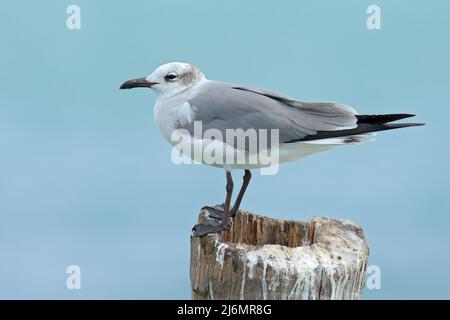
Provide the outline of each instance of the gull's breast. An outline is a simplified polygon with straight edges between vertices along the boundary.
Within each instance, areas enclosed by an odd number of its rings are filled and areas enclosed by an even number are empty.
[[[154,113],[154,117],[157,125],[160,131],[164,138],[172,144],[176,143],[171,139],[172,134],[177,127],[182,126],[187,123],[192,122],[194,117],[194,112],[190,105],[188,101],[181,102],[173,101],[157,100],[155,104]]]

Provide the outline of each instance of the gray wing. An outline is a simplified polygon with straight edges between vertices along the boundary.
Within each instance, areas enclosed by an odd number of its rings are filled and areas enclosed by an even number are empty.
[[[357,124],[356,111],[348,106],[332,103],[318,103],[298,101],[272,92],[213,81],[205,82],[195,96],[189,102],[194,111],[193,121],[202,121],[202,131],[209,129],[219,129],[225,138],[225,129],[254,129],[258,130],[263,129],[269,130],[274,129],[279,129],[280,143],[301,139],[310,135],[315,135],[319,131],[335,131],[355,128]],[[181,127],[193,133],[193,123],[184,123]]]

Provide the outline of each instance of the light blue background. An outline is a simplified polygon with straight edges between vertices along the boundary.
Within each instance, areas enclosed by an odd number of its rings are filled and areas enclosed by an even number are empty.
[[[221,170],[203,166],[174,166],[170,159],[170,146],[161,138],[151,116],[155,95],[146,90],[118,91],[118,87],[124,80],[149,74],[156,66],[169,61],[184,61],[196,64],[210,78],[271,89],[305,100],[334,100],[354,106],[362,113],[417,113],[416,121],[427,122],[427,127],[400,130],[379,134],[376,142],[352,147],[344,147],[312,156],[302,161],[284,165],[276,176],[255,176],[242,206],[264,215],[305,220],[316,214],[351,219],[363,227],[371,248],[371,264],[380,265],[382,272],[382,290],[365,290],[365,298],[450,298],[450,203],[449,186],[450,18],[450,1],[236,1],[131,1],[121,4],[109,1],[10,1],[1,3],[0,98],[0,298],[189,298],[189,234],[201,206],[223,202],[225,177]],[[382,31],[369,31],[366,27],[366,8],[375,2],[382,9]],[[74,2],[82,9],[82,30],[69,31],[66,27],[66,7]],[[78,264],[82,270],[82,289],[70,291],[65,286],[67,265]]]

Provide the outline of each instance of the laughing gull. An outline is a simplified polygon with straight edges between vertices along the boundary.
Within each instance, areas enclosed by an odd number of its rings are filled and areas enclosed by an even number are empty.
[[[210,218],[193,228],[193,236],[199,236],[219,232],[229,228],[230,220],[238,211],[243,197],[251,178],[250,169],[265,167],[269,164],[256,157],[257,161],[249,161],[249,157],[264,150],[277,155],[276,163],[292,161],[316,152],[328,149],[334,146],[361,143],[372,139],[372,132],[423,125],[419,123],[390,123],[397,120],[415,116],[410,114],[359,115],[352,107],[332,102],[304,102],[270,91],[244,86],[208,80],[200,70],[191,64],[174,62],[162,65],[147,77],[130,80],[121,85],[119,89],[128,89],[140,87],[153,89],[157,95],[154,111],[156,122],[162,134],[171,144],[179,149],[180,137],[189,138],[189,146],[207,148],[213,146],[215,152],[233,150],[232,161],[206,161],[202,158],[194,157],[202,163],[225,168],[226,178],[226,198],[224,204],[212,207],[205,207]],[[232,207],[231,198],[233,190],[232,169],[244,169],[243,183]],[[255,135],[246,135],[245,145],[235,145],[236,139],[225,139],[230,129],[246,134],[252,130],[258,131]],[[259,143],[269,133],[276,133],[277,140],[267,144],[262,148]],[[180,150],[189,157],[194,158],[190,149]],[[244,155],[246,161],[235,161],[235,156]],[[197,122],[200,126],[200,131],[195,133]],[[215,134],[206,136],[208,130]],[[259,135],[263,130],[267,131],[265,135]],[[251,142],[251,137],[256,137],[255,141]],[[252,149],[252,143],[258,145]]]

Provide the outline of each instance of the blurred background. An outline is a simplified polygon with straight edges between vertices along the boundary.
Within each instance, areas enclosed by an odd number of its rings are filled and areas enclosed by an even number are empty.
[[[171,147],[160,135],[153,120],[154,94],[148,90],[119,91],[118,86],[127,79],[148,75],[160,64],[172,61],[195,63],[209,78],[270,89],[304,100],[333,100],[353,106],[361,113],[415,113],[417,122],[426,122],[427,126],[377,134],[377,141],[357,146],[348,146],[317,154],[298,162],[283,165],[276,176],[255,176],[241,207],[264,215],[303,220],[319,215],[353,220],[364,229],[371,251],[370,263],[381,267],[381,290],[365,290],[365,299],[450,299],[450,195],[449,165],[450,77],[450,2],[444,0],[428,1],[293,1],[197,1],[169,0],[114,3],[110,1],[60,0],[33,2],[20,0],[1,3],[0,98],[0,298],[48,299],[110,298],[115,299],[190,299],[189,264],[189,237],[200,207],[223,202],[225,182],[223,170],[197,165],[174,166],[170,159]],[[366,9],[371,3],[381,7],[382,30],[368,30]],[[71,3],[81,7],[81,30],[70,30],[66,28],[67,8]],[[67,290],[68,265],[79,265],[81,269],[81,290]],[[241,172],[235,172],[235,179],[240,183]]]

